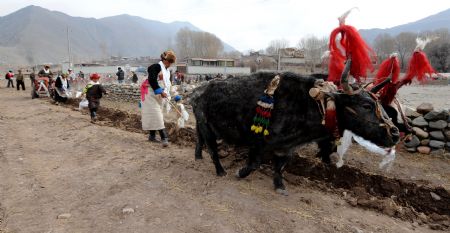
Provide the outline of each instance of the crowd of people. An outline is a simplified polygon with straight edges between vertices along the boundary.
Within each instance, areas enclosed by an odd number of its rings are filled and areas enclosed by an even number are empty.
[[[150,142],[159,143],[165,148],[169,145],[169,141],[167,131],[164,124],[164,118],[163,109],[170,110],[172,105],[180,115],[180,119],[188,117],[181,102],[182,97],[173,91],[172,84],[184,86],[186,80],[184,74],[178,70],[172,74],[169,70],[170,66],[176,62],[176,54],[172,51],[166,51],[161,54],[159,62],[149,66],[147,70],[147,78],[141,83],[141,113],[142,129],[149,132],[148,139]],[[75,73],[72,68],[63,73],[61,72],[53,73],[49,65],[45,65],[36,75],[34,69],[28,74],[31,81],[31,87],[35,88],[38,82],[44,82],[52,96],[55,104],[66,103],[69,97],[75,97],[74,93],[80,90],[80,83],[85,85],[81,92],[81,96],[76,96],[87,99],[87,106],[89,110],[91,119],[93,123],[97,120],[97,112],[100,105],[100,100],[107,92],[100,82],[101,75],[97,73],[89,74],[89,82],[86,83],[84,72]],[[14,88],[14,78],[16,81],[17,90],[25,90],[25,84],[24,75],[22,69],[18,69],[18,75],[10,69],[5,75],[8,88]],[[120,66],[116,73],[118,83],[123,84],[125,80],[125,73]],[[135,72],[131,72],[131,83],[136,84],[140,81]],[[175,104],[171,103],[171,95],[174,95]],[[160,136],[157,140],[157,132]]]

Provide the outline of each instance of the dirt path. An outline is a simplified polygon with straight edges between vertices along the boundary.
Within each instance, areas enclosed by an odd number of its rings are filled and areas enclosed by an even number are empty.
[[[290,195],[286,197],[273,193],[270,176],[257,172],[247,179],[238,181],[231,175],[221,178],[216,178],[210,158],[199,162],[193,161],[193,149],[172,145],[167,149],[162,149],[159,145],[148,143],[142,134],[129,132],[110,127],[89,124],[88,117],[70,109],[58,107],[41,100],[30,100],[28,91],[19,93],[10,89],[0,88],[0,232],[16,233],[21,232],[193,232],[434,232],[426,226],[406,222],[375,212],[352,207],[344,200],[343,196],[322,191],[304,177],[296,186],[288,184]],[[67,219],[57,219],[60,214],[71,214]],[[234,172],[235,166],[227,170],[230,174]]]

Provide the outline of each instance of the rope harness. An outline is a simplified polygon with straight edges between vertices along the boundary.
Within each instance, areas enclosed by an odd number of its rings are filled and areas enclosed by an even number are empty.
[[[337,86],[331,82],[327,82],[322,80],[317,80],[314,85],[314,87],[310,89],[309,93],[312,98],[315,99],[319,106],[319,110],[322,116],[322,123],[335,138],[337,140],[342,136],[340,133],[339,126],[337,121],[335,101],[331,94],[337,92]],[[395,126],[384,111],[383,111],[376,95],[370,92],[367,92],[372,99],[374,100],[375,104],[375,113],[378,119],[382,121],[383,123],[373,121],[360,117],[354,109],[348,106],[345,106],[345,110],[349,111],[353,115],[352,118],[359,119],[368,123],[380,126],[385,128],[390,136],[391,134],[390,129]],[[353,90],[352,95],[359,94],[363,89],[358,90],[354,91]]]
[[[331,94],[332,93],[337,92],[337,86],[332,83],[334,82],[327,82],[322,80],[318,80],[314,83],[314,87],[309,90],[309,95],[317,102],[319,109],[320,114],[321,112],[322,118],[322,123],[327,129],[337,140],[340,136],[339,130],[337,122],[335,101]]]

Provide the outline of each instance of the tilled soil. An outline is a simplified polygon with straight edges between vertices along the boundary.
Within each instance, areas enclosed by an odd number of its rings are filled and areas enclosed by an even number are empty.
[[[373,176],[381,176],[381,180],[365,183],[373,185],[386,185],[381,181],[391,179],[384,172],[380,175],[348,166],[337,170],[323,165],[304,149],[301,160],[293,162],[294,170],[310,170],[301,176],[286,174],[289,196],[281,196],[273,191],[270,169],[264,168],[243,180],[237,180],[231,174],[244,163],[243,158],[246,150],[238,150],[222,145],[221,150],[225,167],[231,175],[216,178],[210,158],[194,162],[193,142],[196,136],[192,129],[177,130],[170,123],[172,145],[164,149],[158,144],[148,142],[140,130],[140,120],[138,115],[115,109],[102,108],[98,124],[91,124],[87,115],[73,110],[71,104],[66,108],[54,105],[45,100],[31,100],[29,93],[0,88],[0,221],[0,232],[333,232],[432,232],[436,230],[448,230],[448,189],[436,190],[438,178],[448,188],[448,175],[435,171],[439,176],[427,177],[427,171],[413,173],[418,177],[407,181],[394,176],[399,182],[408,182],[435,192],[441,198],[437,210],[420,210],[397,197],[379,194],[376,187],[373,192],[364,185],[356,185]],[[340,181],[348,179],[348,185],[340,185],[328,179],[341,173]],[[449,164],[445,158],[432,158],[439,160],[441,164]],[[349,164],[353,165],[354,158],[349,156]],[[314,173],[324,174],[322,178]]]

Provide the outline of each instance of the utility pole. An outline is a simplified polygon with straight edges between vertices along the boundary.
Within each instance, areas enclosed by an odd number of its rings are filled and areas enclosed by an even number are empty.
[[[278,60],[277,67],[277,71],[280,71],[281,69],[281,48],[279,48],[278,51]]]
[[[68,56],[69,68],[73,67],[72,66],[71,59],[71,50],[70,46],[69,33],[69,26],[67,26],[67,38],[68,52]]]

